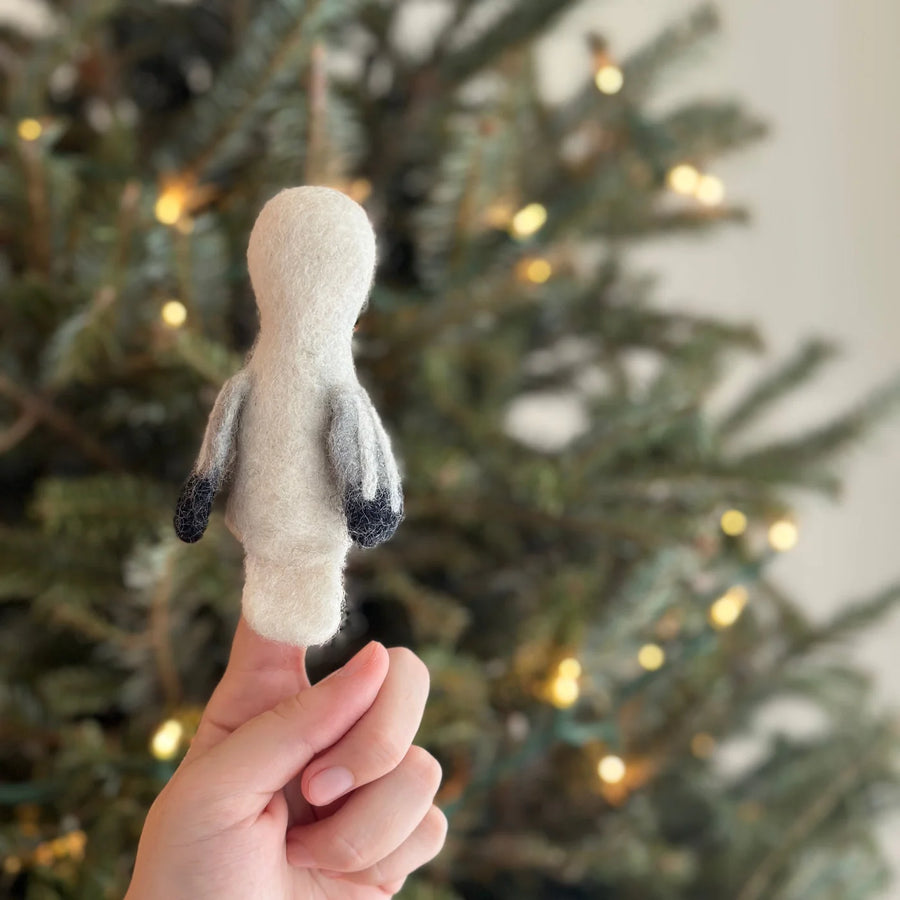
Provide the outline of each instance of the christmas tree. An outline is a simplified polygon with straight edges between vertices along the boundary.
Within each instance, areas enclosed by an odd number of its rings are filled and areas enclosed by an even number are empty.
[[[581,91],[552,105],[539,92],[533,45],[574,3],[569,0],[449,1],[427,46],[412,51],[399,37],[416,4],[374,0],[78,0],[30,5],[0,19],[3,121],[0,125],[0,504],[0,894],[25,898],[111,898],[123,895],[145,811],[177,763],[226,660],[242,587],[240,548],[216,512],[204,541],[190,548],[177,542],[170,519],[214,396],[253,342],[256,322],[243,253],[260,205],[282,187],[311,182],[340,188],[365,205],[380,235],[380,264],[372,300],[355,339],[358,368],[402,455],[408,514],[393,542],[350,557],[348,621],[338,641],[310,655],[314,678],[332,669],[370,638],[415,648],[432,671],[432,699],[418,740],[442,761],[446,779],[439,800],[452,822],[446,852],[407,884],[403,897],[447,899],[870,898],[887,882],[872,823],[895,796],[894,724],[872,707],[865,676],[832,651],[837,641],[877,621],[900,597],[900,584],[850,603],[834,620],[813,624],[769,576],[769,562],[798,539],[791,505],[798,491],[837,492],[836,461],[898,400],[900,383],[887,384],[814,429],[769,443],[752,440],[758,418],[821,370],[834,348],[814,339],[761,375],[729,410],[713,412],[708,398],[738,355],[762,349],[754,328],[655,308],[653,280],[627,266],[622,250],[655,235],[707,231],[747,217],[724,197],[715,161],[763,137],[764,125],[732,100],[685,100],[661,110],[652,100],[661,83],[718,28],[714,9],[701,5],[624,59],[598,33],[586,35]],[[751,731],[754,714],[780,696],[797,696],[820,713],[815,734],[769,740],[738,773],[716,764],[721,743]],[[570,411],[566,435],[545,417]]]

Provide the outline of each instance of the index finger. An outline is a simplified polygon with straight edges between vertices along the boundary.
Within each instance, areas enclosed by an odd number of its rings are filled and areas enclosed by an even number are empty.
[[[249,720],[274,707],[283,700],[310,686],[305,667],[306,649],[265,639],[254,632],[241,615],[236,630],[226,671],[211,697],[204,712],[196,735],[192,742],[189,755],[203,753],[215,746]]]

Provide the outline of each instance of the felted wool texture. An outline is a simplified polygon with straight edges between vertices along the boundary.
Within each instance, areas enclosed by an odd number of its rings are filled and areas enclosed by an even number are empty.
[[[332,397],[332,413],[329,446],[332,461],[343,496],[343,509],[350,538],[362,548],[371,548],[393,536],[403,516],[402,493],[400,477],[387,434],[366,392],[360,387],[354,391],[341,390]]]
[[[343,484],[338,480],[328,449],[334,395],[362,391],[354,369],[351,344],[353,328],[371,286],[375,264],[375,236],[364,210],[346,196],[330,189],[309,187],[285,190],[268,202],[258,217],[249,241],[248,266],[260,313],[260,334],[247,366],[252,385],[240,419],[233,484],[225,520],[246,549],[246,578],[242,605],[249,624],[266,637],[294,644],[311,645],[326,642],[338,631],[344,613],[343,568],[351,541],[343,509]]]
[[[184,540],[197,540],[205,526],[214,494],[228,470],[233,468],[233,483],[226,512],[226,524],[245,547],[244,614],[252,628],[267,638],[308,647],[331,639],[341,625],[344,603],[343,570],[351,539],[368,548],[392,536],[403,514],[401,479],[387,434],[368,396],[358,382],[352,359],[352,330],[371,286],[375,264],[375,237],[364,210],[346,196],[328,188],[308,187],[285,190],[264,205],[249,239],[248,264],[260,314],[260,334],[244,369],[224,386],[211,415],[198,461],[180,500],[175,527]]]
[[[174,524],[178,537],[188,543],[193,543],[200,539],[205,532],[214,499],[233,461],[237,427],[242,406],[249,390],[250,380],[248,371],[243,369],[227,381],[220,391],[209,418],[202,446],[193,470],[182,490],[176,509]]]

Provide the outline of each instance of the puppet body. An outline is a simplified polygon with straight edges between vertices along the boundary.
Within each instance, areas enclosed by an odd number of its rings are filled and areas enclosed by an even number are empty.
[[[175,520],[177,534],[189,543],[202,537],[214,495],[228,473],[233,477],[225,521],[246,550],[243,612],[250,626],[264,637],[299,645],[315,645],[331,639],[341,625],[344,604],[343,567],[352,542],[368,548],[392,536],[403,514],[400,480],[388,438],[367,395],[357,380],[352,357],[352,330],[371,286],[375,260],[374,234],[363,210],[345,195],[326,188],[299,188],[280,192],[262,210],[249,240],[248,265],[260,312],[260,333],[246,366],[225,384],[213,408],[198,460],[180,498]]]

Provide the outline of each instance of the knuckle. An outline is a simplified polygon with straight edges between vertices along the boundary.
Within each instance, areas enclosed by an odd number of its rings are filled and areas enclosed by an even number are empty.
[[[271,713],[278,718],[288,721],[294,721],[305,716],[310,708],[305,693],[297,693],[283,699],[271,709]]]
[[[333,834],[329,849],[329,866],[338,871],[354,872],[364,870],[376,861],[360,847],[355,840],[340,831],[337,831]]]
[[[372,731],[367,752],[376,758],[379,769],[385,773],[393,770],[403,761],[407,748],[401,745],[396,735],[386,728]]]
[[[427,790],[435,794],[442,780],[442,769],[438,760],[422,747],[413,745],[406,754],[404,762],[414,777],[419,778]]]
[[[448,832],[449,824],[446,816],[438,807],[433,805],[425,817],[422,823],[427,843],[434,848],[435,855],[443,846]]]

